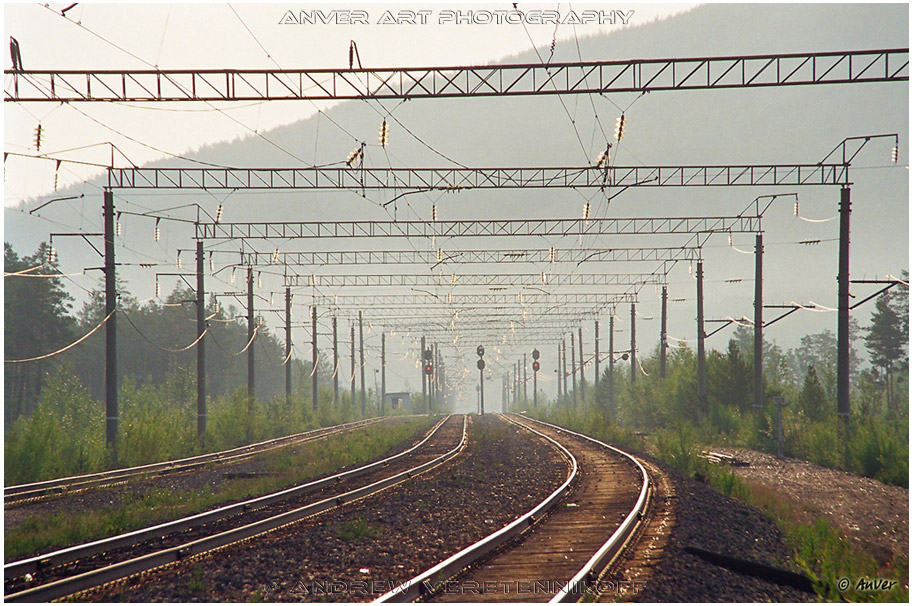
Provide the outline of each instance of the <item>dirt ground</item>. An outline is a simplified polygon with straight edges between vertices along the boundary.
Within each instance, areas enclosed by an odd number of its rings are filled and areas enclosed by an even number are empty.
[[[887,563],[895,556],[907,557],[909,552],[908,522],[909,518],[909,500],[908,489],[884,484],[876,480],[822,467],[796,459],[779,459],[767,453],[738,448],[720,447],[712,450],[734,456],[751,465],[733,467],[734,473],[750,482],[760,484],[774,491],[783,498],[797,505],[797,512],[804,521],[809,522],[823,515],[856,544],[870,553],[881,563]]]

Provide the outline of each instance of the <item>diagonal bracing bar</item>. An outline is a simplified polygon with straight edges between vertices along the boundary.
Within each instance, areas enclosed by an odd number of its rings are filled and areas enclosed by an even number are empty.
[[[411,238],[502,236],[547,236],[688,234],[717,232],[740,233],[757,233],[761,231],[761,216],[728,216],[724,217],[682,217],[570,219],[468,220],[428,222],[424,221],[274,222],[240,223],[195,223],[195,239],[251,239],[400,237]]]
[[[5,100],[19,102],[206,101],[388,99],[512,96],[738,88],[902,81],[908,81],[908,49],[879,49],[871,50],[737,56],[529,64],[360,69],[192,70],[5,70]]]
[[[108,168],[108,186],[115,189],[271,190],[333,190],[361,192],[368,190],[455,191],[471,189],[651,187],[766,186],[792,186],[839,185],[848,183],[847,166],[842,164],[782,164],[772,165],[635,166],[580,167],[411,168],[391,167],[342,168],[338,167],[266,168]]]

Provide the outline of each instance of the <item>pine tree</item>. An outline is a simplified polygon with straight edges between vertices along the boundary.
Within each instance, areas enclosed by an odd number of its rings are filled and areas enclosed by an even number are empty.
[[[906,329],[902,324],[902,320],[894,307],[888,294],[883,294],[876,301],[876,308],[871,317],[871,325],[865,340],[872,365],[884,370],[886,381],[886,399],[889,409],[895,409],[894,397],[892,386],[892,376],[895,364],[899,360],[904,356],[904,348],[907,341],[905,335]]]
[[[805,378],[803,388],[799,396],[799,407],[806,417],[814,421],[819,421],[824,420],[827,416],[829,408],[828,399],[825,389],[819,379],[817,371],[813,365],[809,365]]]

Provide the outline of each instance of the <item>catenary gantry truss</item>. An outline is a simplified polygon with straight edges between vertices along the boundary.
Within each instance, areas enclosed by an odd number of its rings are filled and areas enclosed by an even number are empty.
[[[671,187],[797,186],[840,185],[849,182],[846,164],[816,164],[664,166],[610,166],[603,168],[592,166],[542,167],[422,168],[380,167],[224,168],[108,168],[108,186],[113,189],[276,190],[329,190],[363,192],[369,190],[418,191],[458,191],[470,189]]]
[[[453,221],[346,221],[215,223],[196,223],[195,228],[195,239],[283,239],[393,237],[418,238],[441,237],[631,235],[658,234],[688,234],[722,232],[731,233],[761,233],[761,216],[724,216],[720,217],[648,217],[626,218],[566,219],[459,220]]]
[[[610,285],[625,286],[662,283],[665,274],[655,273],[639,273],[563,274],[544,272],[532,274],[445,274],[439,275],[417,274],[363,274],[341,275],[284,275],[284,285],[292,288],[303,287],[334,288],[353,286],[401,287],[410,286],[503,286],[507,287],[532,286],[573,286]]]
[[[358,69],[184,70],[6,70],[5,100],[22,102],[213,101],[369,99],[401,99],[572,94],[740,88],[899,81],[908,81],[908,49],[881,49],[875,50],[709,57],[480,66]]]
[[[559,249],[469,250],[457,250],[445,248],[436,250],[325,251],[298,252],[221,251],[209,251],[238,257],[238,266],[257,266],[280,265],[310,267],[325,266],[389,264],[393,265],[424,264],[430,265],[454,263],[465,264],[512,263],[532,263],[536,264],[602,262],[635,262],[639,261],[658,262],[698,259],[699,247],[684,246],[680,247],[646,248]],[[182,252],[194,252],[182,248]]]
[[[484,306],[488,305],[499,306],[509,305],[526,306],[604,305],[637,303],[637,295],[630,293],[617,294],[601,293],[524,293],[513,294],[495,293],[476,294],[454,293],[439,295],[415,293],[411,294],[388,294],[317,296],[312,297],[311,304],[320,307],[353,307],[357,308],[378,306],[400,308],[412,306],[425,308],[431,306]]]

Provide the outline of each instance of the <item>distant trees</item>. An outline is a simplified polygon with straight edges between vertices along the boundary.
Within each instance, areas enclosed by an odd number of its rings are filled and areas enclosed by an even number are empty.
[[[4,360],[20,360],[38,357],[65,347],[74,339],[75,322],[69,314],[72,299],[66,292],[59,277],[40,277],[59,273],[56,262],[50,258],[51,248],[43,242],[33,255],[21,258],[6,242],[4,248],[4,272],[21,275],[4,277]],[[4,415],[7,425],[19,415],[32,413],[38,401],[44,380],[59,363],[61,359],[49,358],[26,363],[5,363],[4,398]]]
[[[889,409],[897,410],[897,402],[894,391],[893,376],[897,365],[904,360],[906,365],[907,355],[906,347],[908,342],[908,286],[899,287],[894,293],[886,292],[876,299],[875,309],[871,315],[871,323],[865,338],[866,347],[870,355],[870,360],[873,366],[883,371],[885,379],[886,402]],[[902,279],[907,280],[908,276],[904,271]]]

